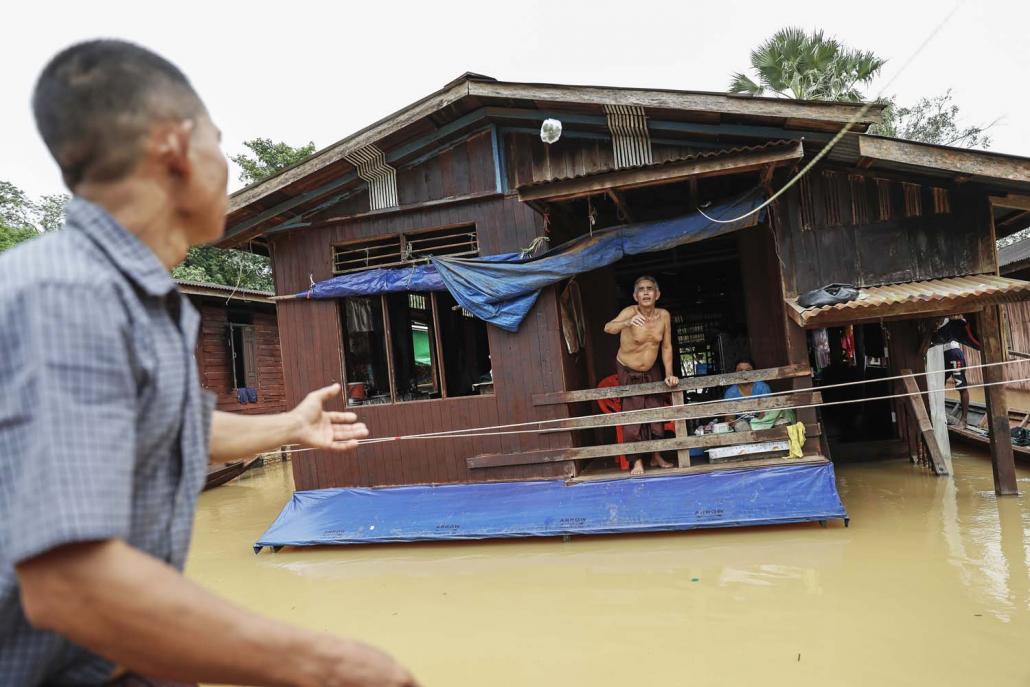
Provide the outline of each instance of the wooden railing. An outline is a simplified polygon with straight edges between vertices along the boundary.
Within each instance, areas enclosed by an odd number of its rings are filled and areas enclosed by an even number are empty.
[[[790,395],[750,398],[684,406],[685,392],[697,389],[721,387],[737,384],[790,379],[811,376],[811,369],[805,364],[683,379],[676,387],[670,388],[662,382],[616,387],[545,393],[532,396],[536,406],[598,401],[596,400],[651,394],[670,394],[673,406],[637,411],[630,416],[595,415],[584,417],[573,417],[542,427],[542,431],[568,431],[623,425],[673,421],[676,438],[583,447],[535,450],[509,454],[483,454],[467,458],[469,468],[483,468],[555,462],[676,450],[679,467],[690,467],[690,448],[709,448],[781,440],[787,437],[786,427],[775,427],[763,430],[694,436],[687,429],[687,420],[732,415],[746,411],[757,412],[821,403],[822,397],[818,390],[802,391]],[[817,422],[805,425],[807,437],[820,437],[821,429]]]

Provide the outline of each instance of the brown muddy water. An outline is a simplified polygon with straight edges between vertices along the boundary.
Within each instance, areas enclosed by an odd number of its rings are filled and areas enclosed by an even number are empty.
[[[962,685],[1030,685],[1030,496],[998,499],[993,495],[989,460],[958,451],[955,458],[956,479],[936,478],[904,461],[842,465],[836,468],[841,495],[852,519],[851,526],[817,524],[677,533],[535,540],[299,549],[253,555],[251,545],[278,513],[294,487],[288,464],[275,463],[201,496],[188,575],[205,586],[253,610],[313,628],[361,638],[388,649],[431,687],[562,685],[616,686],[637,685]],[[1020,489],[1030,493],[1030,471],[1019,469]]]

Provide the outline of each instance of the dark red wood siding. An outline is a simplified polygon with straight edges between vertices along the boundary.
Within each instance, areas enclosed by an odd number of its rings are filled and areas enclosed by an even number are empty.
[[[201,315],[201,326],[195,353],[202,386],[217,395],[217,409],[225,411],[252,414],[283,412],[286,408],[278,328],[274,309],[265,305],[253,313],[253,324],[256,337],[258,402],[253,404],[240,404],[233,389],[232,367],[227,339],[227,316],[224,300],[193,297],[193,301]]]
[[[495,395],[358,407],[359,414],[376,436],[402,435],[564,416],[565,408],[533,408],[531,394],[563,389],[561,341],[557,305],[553,289],[547,289],[515,335],[489,327],[489,341],[495,384]],[[298,455],[293,464],[297,489],[361,485],[365,486],[549,477],[568,474],[571,464],[537,465],[470,471],[464,462],[469,456],[489,452],[508,452],[571,445],[568,435],[531,433],[487,438],[430,440],[369,445],[347,454],[312,452]],[[278,293],[301,292],[309,283],[331,277],[332,244],[366,239],[441,226],[470,224],[476,227],[482,255],[527,247],[542,231],[541,217],[512,197],[495,196],[463,202],[343,221],[326,226],[281,233],[272,239]],[[288,404],[296,403],[309,390],[343,379],[341,327],[337,301],[280,301],[279,322]],[[492,165],[487,170],[459,175],[465,185],[446,188],[457,196],[481,190],[493,174]],[[444,172],[434,171],[431,177],[435,178]]]

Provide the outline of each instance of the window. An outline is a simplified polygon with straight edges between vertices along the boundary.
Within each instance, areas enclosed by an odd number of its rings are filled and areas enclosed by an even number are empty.
[[[227,339],[229,358],[232,370],[232,389],[247,387],[256,389],[258,385],[257,342],[252,313],[247,311],[231,310],[227,314],[228,323],[227,328]]]
[[[340,307],[348,404],[355,405],[431,399],[492,393],[493,387],[486,324],[459,306],[448,292],[426,293],[408,292],[346,298]],[[474,226],[464,225],[417,232],[333,247],[334,272],[344,274],[368,269],[407,266],[426,261],[433,255],[461,256],[478,254],[479,246]]]
[[[492,378],[486,324],[459,306],[447,292],[437,293],[406,293],[346,298],[341,305],[348,404],[358,405],[434,399],[492,393]]]
[[[378,296],[346,298],[341,305],[341,320],[343,324],[348,403],[353,404],[389,402],[393,396],[389,376],[389,364],[385,346],[386,337],[382,298]]]
[[[333,247],[334,274],[342,274],[375,268],[398,267],[426,261],[430,255],[464,256],[477,255],[479,250],[476,232],[473,226],[464,225],[401,235],[354,244],[337,245]]]

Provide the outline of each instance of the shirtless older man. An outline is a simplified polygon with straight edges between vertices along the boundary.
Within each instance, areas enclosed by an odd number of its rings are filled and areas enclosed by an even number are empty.
[[[606,333],[620,335],[620,346],[616,359],[616,368],[619,385],[625,385],[657,382],[663,378],[658,366],[658,353],[661,348],[665,384],[671,388],[678,385],[679,379],[673,373],[673,357],[670,313],[655,306],[661,295],[656,278],[646,275],[637,278],[634,284],[633,298],[636,305],[625,308],[603,328]],[[624,437],[627,442],[642,441],[662,438],[664,434],[663,422],[624,426]],[[623,399],[623,412],[665,406],[664,394],[633,396]],[[650,461],[653,467],[669,468],[673,465],[666,461],[656,451]],[[635,459],[631,474],[638,475],[644,472],[643,457]]]

